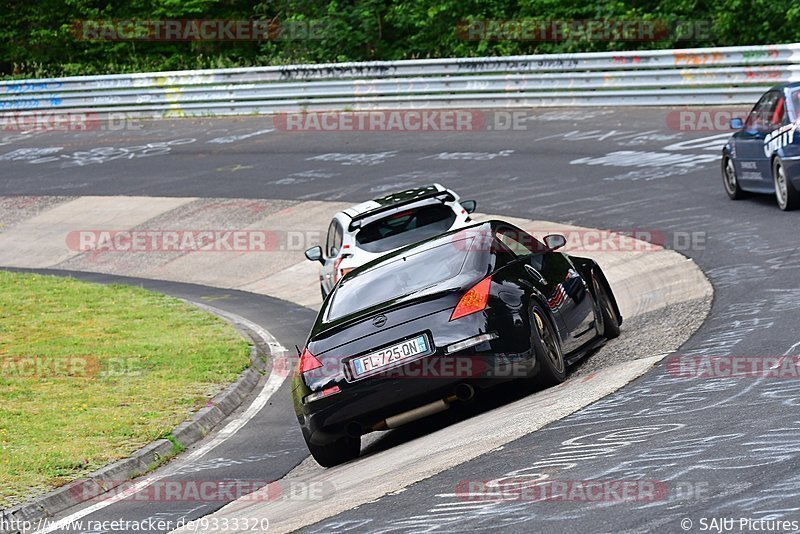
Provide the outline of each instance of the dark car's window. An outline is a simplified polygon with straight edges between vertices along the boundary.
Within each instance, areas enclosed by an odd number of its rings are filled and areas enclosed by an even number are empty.
[[[541,253],[547,250],[545,245],[526,232],[512,228],[504,228],[497,229],[496,237],[501,242],[513,253],[518,257]]]
[[[516,260],[517,256],[501,241],[495,237],[492,244],[492,253],[497,259],[494,269],[498,269]]]
[[[464,269],[474,238],[454,238],[443,244],[420,251],[415,251],[343,279],[334,291],[331,300],[326,319],[329,321],[398,297],[404,296],[457,276]]]
[[[381,253],[433,237],[450,229],[456,218],[456,214],[449,206],[442,204],[438,204],[401,212],[369,224],[360,229],[356,235],[357,245],[364,250],[375,253]]]
[[[776,91],[771,91],[764,95],[751,112],[747,119],[745,126],[747,131],[760,131],[764,132],[771,131],[779,127],[783,124],[786,117],[786,111],[785,100],[782,92]]]
[[[787,115],[785,97],[781,94],[775,102],[773,106],[769,111],[768,126],[771,129],[779,128],[781,126],[785,123]]]
[[[745,130],[752,131],[758,130],[763,122],[763,118],[765,111],[769,106],[771,97],[775,93],[768,93],[763,95],[752,109],[745,122]]]
[[[510,252],[518,258],[523,257],[529,257],[528,263],[536,269],[541,269],[543,261],[542,256],[547,250],[545,245],[526,232],[515,228],[506,227],[502,227],[497,230],[496,237],[500,242],[508,248]]]

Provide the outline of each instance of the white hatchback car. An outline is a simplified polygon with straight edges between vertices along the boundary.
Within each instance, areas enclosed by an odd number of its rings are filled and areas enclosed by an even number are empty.
[[[406,190],[368,201],[336,213],[331,221],[324,247],[318,246],[306,250],[305,255],[310,261],[319,261],[322,265],[320,273],[320,283],[323,300],[328,295],[335,284],[348,272],[387,253],[402,247],[469,224],[471,220],[469,214],[475,211],[477,203],[473,200],[460,201],[458,194],[438,184],[426,187]]]

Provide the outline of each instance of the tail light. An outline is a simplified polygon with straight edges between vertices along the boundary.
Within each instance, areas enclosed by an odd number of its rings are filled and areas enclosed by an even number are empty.
[[[466,292],[462,297],[453,312],[450,319],[451,321],[468,315],[482,311],[486,308],[491,284],[491,276],[480,281]]]
[[[302,374],[315,369],[322,367],[322,364],[306,347],[300,357],[299,368],[299,372]]]

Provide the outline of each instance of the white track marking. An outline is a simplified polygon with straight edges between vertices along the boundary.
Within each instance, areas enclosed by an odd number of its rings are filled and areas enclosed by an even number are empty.
[[[215,138],[207,141],[207,143],[226,144],[231,143],[242,140],[261,135],[275,131],[274,129],[265,129],[246,134],[238,135],[234,135]]]
[[[798,342],[794,344],[782,355],[787,356],[792,355],[792,354],[799,345],[800,347],[800,342]]]
[[[178,462],[168,466],[159,472],[144,478],[128,489],[121,491],[102,501],[78,511],[58,521],[51,523],[45,528],[37,531],[37,534],[45,534],[68,527],[71,523],[136,494],[156,482],[172,474],[183,466],[201,458],[223,443],[235,434],[249,422],[268,402],[271,397],[282,385],[287,375],[286,373],[271,373],[266,383],[252,403],[243,413],[224,427],[209,441],[184,457]],[[235,323],[243,324],[257,334],[269,347],[273,360],[285,357],[287,351],[269,332],[260,326],[240,316],[201,303],[191,302],[197,306],[227,319]]]

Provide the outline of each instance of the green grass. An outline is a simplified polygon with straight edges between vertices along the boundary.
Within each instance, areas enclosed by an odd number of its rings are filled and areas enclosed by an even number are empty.
[[[182,301],[129,286],[92,284],[69,279],[0,271],[0,508],[4,508],[75,479],[110,462],[125,457],[142,446],[169,433],[236,377],[248,364],[249,346],[229,324]]]

